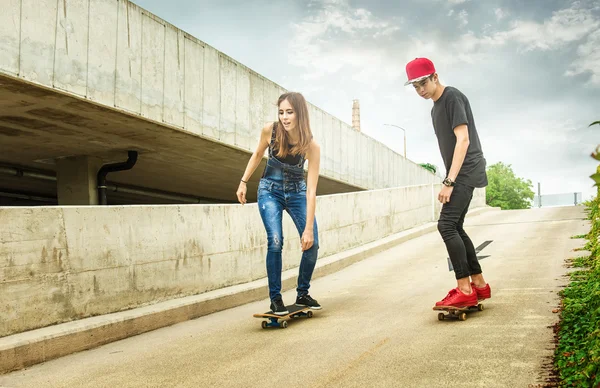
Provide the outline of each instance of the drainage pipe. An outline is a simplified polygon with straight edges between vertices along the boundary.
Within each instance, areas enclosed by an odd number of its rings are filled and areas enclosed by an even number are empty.
[[[106,186],[106,177],[108,173],[112,172],[123,171],[131,169],[136,163],[138,154],[137,151],[128,151],[128,157],[127,161],[119,163],[109,164],[102,166],[99,171],[97,175],[98,200],[100,205],[107,205]]]

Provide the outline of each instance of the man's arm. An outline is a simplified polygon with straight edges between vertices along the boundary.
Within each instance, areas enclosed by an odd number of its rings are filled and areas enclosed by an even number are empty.
[[[448,174],[448,179],[455,182],[464,161],[469,145],[469,137],[468,128],[466,124],[461,124],[454,128],[454,133],[456,137],[456,143],[454,151],[453,158],[450,170]]]
[[[457,140],[456,143],[453,156],[452,164],[449,172],[447,178],[454,182],[455,182],[464,161],[469,145],[468,127],[465,123],[454,127],[454,132]],[[444,185],[438,195],[438,200],[443,204],[450,202],[450,197],[454,187]]]

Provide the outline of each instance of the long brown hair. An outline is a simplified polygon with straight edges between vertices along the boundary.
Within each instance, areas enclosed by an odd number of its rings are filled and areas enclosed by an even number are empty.
[[[278,110],[281,103],[286,100],[290,103],[296,115],[297,121],[297,126],[299,134],[299,141],[290,149],[288,149],[289,143],[288,135],[279,119],[276,131],[274,148],[278,148],[277,157],[285,158],[289,153],[293,155],[302,154],[306,154],[310,146],[313,136],[310,127],[310,123],[307,104],[302,94],[295,92],[283,93],[279,98],[277,104]]]

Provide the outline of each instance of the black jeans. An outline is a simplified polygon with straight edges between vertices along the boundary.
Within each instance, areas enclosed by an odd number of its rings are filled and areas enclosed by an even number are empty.
[[[449,202],[443,205],[438,223],[438,230],[441,235],[446,247],[455,272],[456,279],[468,277],[471,275],[482,273],[472,241],[463,229],[463,225],[473,194],[474,188],[456,182]]]

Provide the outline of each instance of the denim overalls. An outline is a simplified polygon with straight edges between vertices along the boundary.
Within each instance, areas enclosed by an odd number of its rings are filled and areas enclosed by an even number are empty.
[[[269,158],[258,187],[258,203],[259,211],[267,233],[268,249],[266,260],[270,300],[281,298],[282,249],[284,241],[282,227],[283,210],[287,211],[301,236],[304,231],[306,223],[307,208],[306,191],[307,187],[303,167],[305,160],[303,155],[298,165],[285,164],[274,157],[271,143],[269,150]],[[299,268],[297,291],[298,296],[307,295],[318,254],[318,235],[316,217],[314,223],[314,242],[311,248],[303,252]]]

